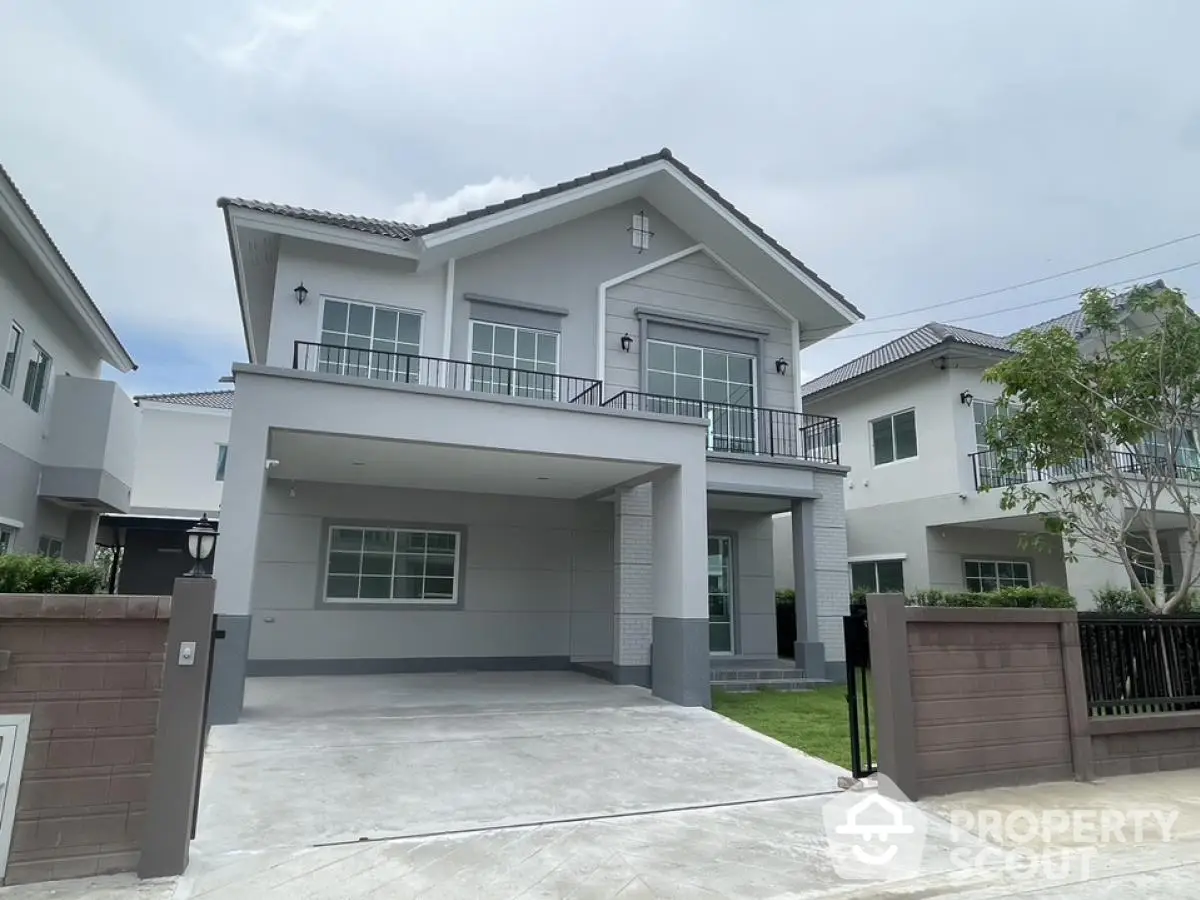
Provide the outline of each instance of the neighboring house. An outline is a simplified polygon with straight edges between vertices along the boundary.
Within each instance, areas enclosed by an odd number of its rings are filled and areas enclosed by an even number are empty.
[[[136,366],[6,171],[0,166],[0,485],[0,553],[39,553],[81,561],[92,560],[99,514],[128,511],[137,441],[137,412],[132,402],[115,382],[100,378],[104,362],[125,374]]]
[[[823,675],[824,657],[841,658],[840,617],[847,605],[842,476],[829,439],[837,423],[799,412],[798,359],[801,348],[862,318],[845,299],[665,150],[500,204],[423,227],[238,199],[222,200],[250,362],[234,366],[236,386],[216,568],[220,640],[213,679],[213,721],[236,721],[245,673],[317,673],[498,668],[583,668],[685,704],[708,703],[711,653],[776,656],[771,515],[797,509],[794,541],[801,547],[798,664],[809,676]]]
[[[137,396],[134,400],[140,410],[140,442],[129,513],[103,516],[101,541],[114,549],[119,559],[119,576],[113,586],[120,593],[169,594],[175,578],[190,570],[192,562],[185,552],[186,532],[203,514],[218,522],[227,457],[233,394],[231,390]]]
[[[1003,492],[997,458],[987,445],[987,424],[995,415],[1000,386],[981,381],[983,371],[1011,354],[1009,338],[931,322],[803,385],[805,411],[839,419],[841,461],[851,469],[845,481],[848,550],[853,587],[874,591],[934,589],[974,591],[1042,583],[1067,588],[1085,608],[1095,591],[1108,587],[1129,588],[1129,578],[1121,564],[1097,557],[1082,546],[1076,548],[1077,561],[1065,560],[1061,540],[1044,534],[1038,517],[1000,509]],[[790,528],[786,516],[776,520],[776,580],[780,587],[790,586]],[[1171,513],[1160,513],[1161,525],[1177,569],[1183,530],[1172,528]],[[1034,326],[1043,329],[1060,324],[1085,341],[1079,310]],[[1028,537],[1041,534],[1037,547]]]

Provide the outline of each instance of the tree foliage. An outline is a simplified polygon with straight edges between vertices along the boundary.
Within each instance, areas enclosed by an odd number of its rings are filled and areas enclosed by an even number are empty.
[[[1061,327],[1021,332],[1013,341],[1014,355],[989,369],[983,378],[1002,387],[996,419],[989,424],[989,440],[1004,493],[1002,507],[1038,516],[1049,534],[1061,535],[1067,558],[1089,555],[1121,563],[1146,608],[1165,613],[1182,604],[1199,576],[1195,553],[1200,540],[1200,450],[1197,446],[1200,412],[1200,321],[1187,305],[1184,295],[1157,282],[1119,296],[1102,289],[1087,290],[1082,297],[1083,332],[1076,335]],[[1169,557],[1163,532],[1182,529],[1188,540],[1181,541],[1181,563],[1170,585],[1165,578]],[[1141,585],[1137,570],[1153,573],[1152,586]]]

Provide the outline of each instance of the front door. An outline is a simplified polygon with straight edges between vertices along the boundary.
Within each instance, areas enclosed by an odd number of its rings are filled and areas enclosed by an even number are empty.
[[[734,599],[732,571],[732,538],[726,535],[710,535],[708,539],[708,588],[710,623],[710,652],[716,654],[731,654],[734,647],[733,612]]]

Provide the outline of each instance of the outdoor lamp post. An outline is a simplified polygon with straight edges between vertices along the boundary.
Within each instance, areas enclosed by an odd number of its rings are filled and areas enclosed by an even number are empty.
[[[187,532],[187,550],[193,561],[192,569],[186,573],[187,577],[212,577],[204,568],[204,562],[212,556],[218,534],[217,526],[209,521],[206,514],[202,514],[201,519],[191,528]]]

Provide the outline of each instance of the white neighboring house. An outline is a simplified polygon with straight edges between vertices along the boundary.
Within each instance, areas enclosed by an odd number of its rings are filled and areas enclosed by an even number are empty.
[[[39,553],[81,561],[92,560],[100,513],[128,511],[138,436],[138,416],[132,401],[115,382],[101,378],[103,363],[125,374],[136,366],[6,171],[0,166],[0,553]]]
[[[845,482],[848,553],[853,587],[874,591],[935,589],[957,591],[1046,584],[1067,588],[1083,609],[1092,605],[1093,592],[1108,587],[1129,588],[1129,576],[1119,563],[1097,557],[1081,546],[1076,548],[1077,561],[1065,560],[1061,541],[1044,534],[1036,548],[1028,538],[1044,532],[1038,517],[1000,510],[1002,489],[995,453],[987,448],[986,426],[995,413],[1000,386],[981,381],[983,371],[1011,354],[1008,338],[931,322],[803,385],[805,411],[837,417],[840,423],[841,460],[851,468]],[[779,517],[775,523],[777,585],[790,588],[788,517]],[[1179,569],[1180,541],[1188,536],[1168,512],[1159,514],[1174,567]],[[1062,326],[1082,338],[1082,312],[1077,310],[1033,327]],[[1147,569],[1142,575],[1152,584],[1153,572]]]
[[[578,668],[651,688],[678,704],[708,704],[711,656],[776,657],[771,515],[793,509],[799,583],[797,664],[808,676],[823,676],[825,657],[841,659],[840,618],[847,604],[842,476],[829,439],[837,423],[799,412],[798,359],[801,348],[862,318],[852,305],[666,150],[424,227],[239,199],[222,199],[250,363],[233,366],[236,386],[216,567],[219,629],[210,709],[213,723],[237,721],[245,675],[469,669]]]
[[[114,550],[119,560],[119,573],[114,588],[121,593],[171,594],[175,578],[186,573],[192,565],[185,552],[186,532],[203,514],[218,522],[227,456],[233,393],[229,390],[214,391],[135,396],[140,413],[140,442],[129,513],[112,514],[102,517],[100,541]]]

